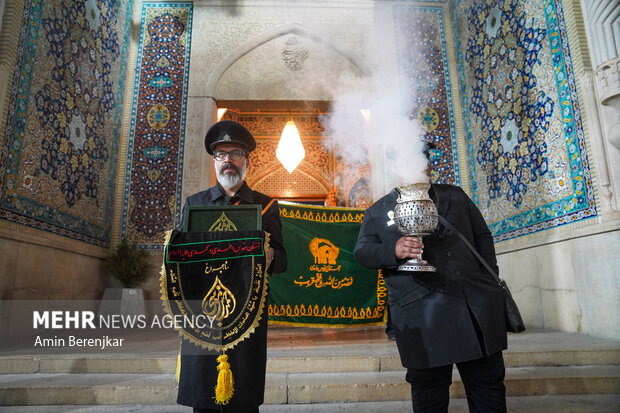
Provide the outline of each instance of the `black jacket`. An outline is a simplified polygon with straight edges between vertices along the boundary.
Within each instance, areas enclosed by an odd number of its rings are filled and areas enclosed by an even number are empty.
[[[251,410],[263,404],[267,353],[267,329],[268,315],[265,307],[260,322],[252,335],[225,353],[228,355],[234,379],[234,395],[230,402],[222,408],[224,412],[239,412]],[[287,259],[282,236],[278,202],[259,192],[251,190],[245,182],[233,198],[226,196],[219,184],[211,188],[188,197],[183,208],[183,216],[187,206],[200,205],[226,205],[239,203],[248,204],[260,204],[263,208],[262,222],[263,230],[270,234],[270,245],[274,250],[274,257],[268,273],[278,273],[286,271]],[[177,402],[184,405],[208,409],[219,408],[214,399],[214,391],[217,381],[217,354],[211,354],[182,339],[180,379]]]
[[[502,289],[484,269],[465,244],[451,231],[440,224],[434,233],[423,238],[424,248],[423,258],[436,267],[438,272],[409,272],[397,271],[396,267],[405,260],[398,260],[395,255],[395,242],[402,236],[386,213],[394,210],[399,193],[394,189],[370,207],[365,213],[354,253],[357,260],[367,268],[382,269],[388,291],[391,316],[397,344],[403,366],[409,368],[427,368],[475,359],[501,351],[507,347]],[[497,269],[493,240],[492,236],[479,210],[461,188],[455,186],[433,184],[429,193],[437,207],[438,213],[462,232],[492,268]]]

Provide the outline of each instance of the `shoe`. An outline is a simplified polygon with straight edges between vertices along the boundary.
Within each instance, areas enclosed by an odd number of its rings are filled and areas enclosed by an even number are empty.
[[[395,336],[393,332],[388,332],[390,333],[386,333],[389,341],[395,341]]]

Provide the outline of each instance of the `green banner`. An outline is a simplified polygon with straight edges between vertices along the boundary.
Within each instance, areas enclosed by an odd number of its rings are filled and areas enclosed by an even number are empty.
[[[362,267],[355,259],[353,253],[364,211],[360,209],[329,207],[318,207],[280,202],[280,212],[283,229],[283,234],[288,260],[287,272],[269,277],[269,319],[271,323],[323,327],[337,327],[379,324],[385,323],[385,312],[387,301],[387,290],[380,270],[369,270]]]

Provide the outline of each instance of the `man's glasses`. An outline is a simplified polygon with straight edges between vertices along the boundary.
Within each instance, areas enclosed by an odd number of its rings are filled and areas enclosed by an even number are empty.
[[[246,153],[240,150],[234,150],[229,152],[225,151],[215,151],[213,155],[215,159],[219,161],[223,161],[225,160],[228,155],[232,161],[236,161],[241,159],[241,158],[246,156]]]

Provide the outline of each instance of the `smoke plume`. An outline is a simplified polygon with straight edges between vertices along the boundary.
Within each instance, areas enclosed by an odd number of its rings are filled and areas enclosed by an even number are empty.
[[[388,192],[395,186],[409,183],[429,181],[425,171],[428,162],[423,153],[423,133],[416,119],[410,120],[411,104],[416,97],[411,95],[413,89],[400,79],[397,67],[397,58],[394,50],[394,20],[391,13],[386,14],[375,10],[374,30],[367,30],[370,61],[365,76],[346,75],[340,78],[338,90],[333,91],[331,112],[322,118],[326,133],[335,139],[336,155],[354,170],[356,165],[367,163],[371,165],[371,186],[374,200]],[[406,53],[415,53],[414,49]]]

